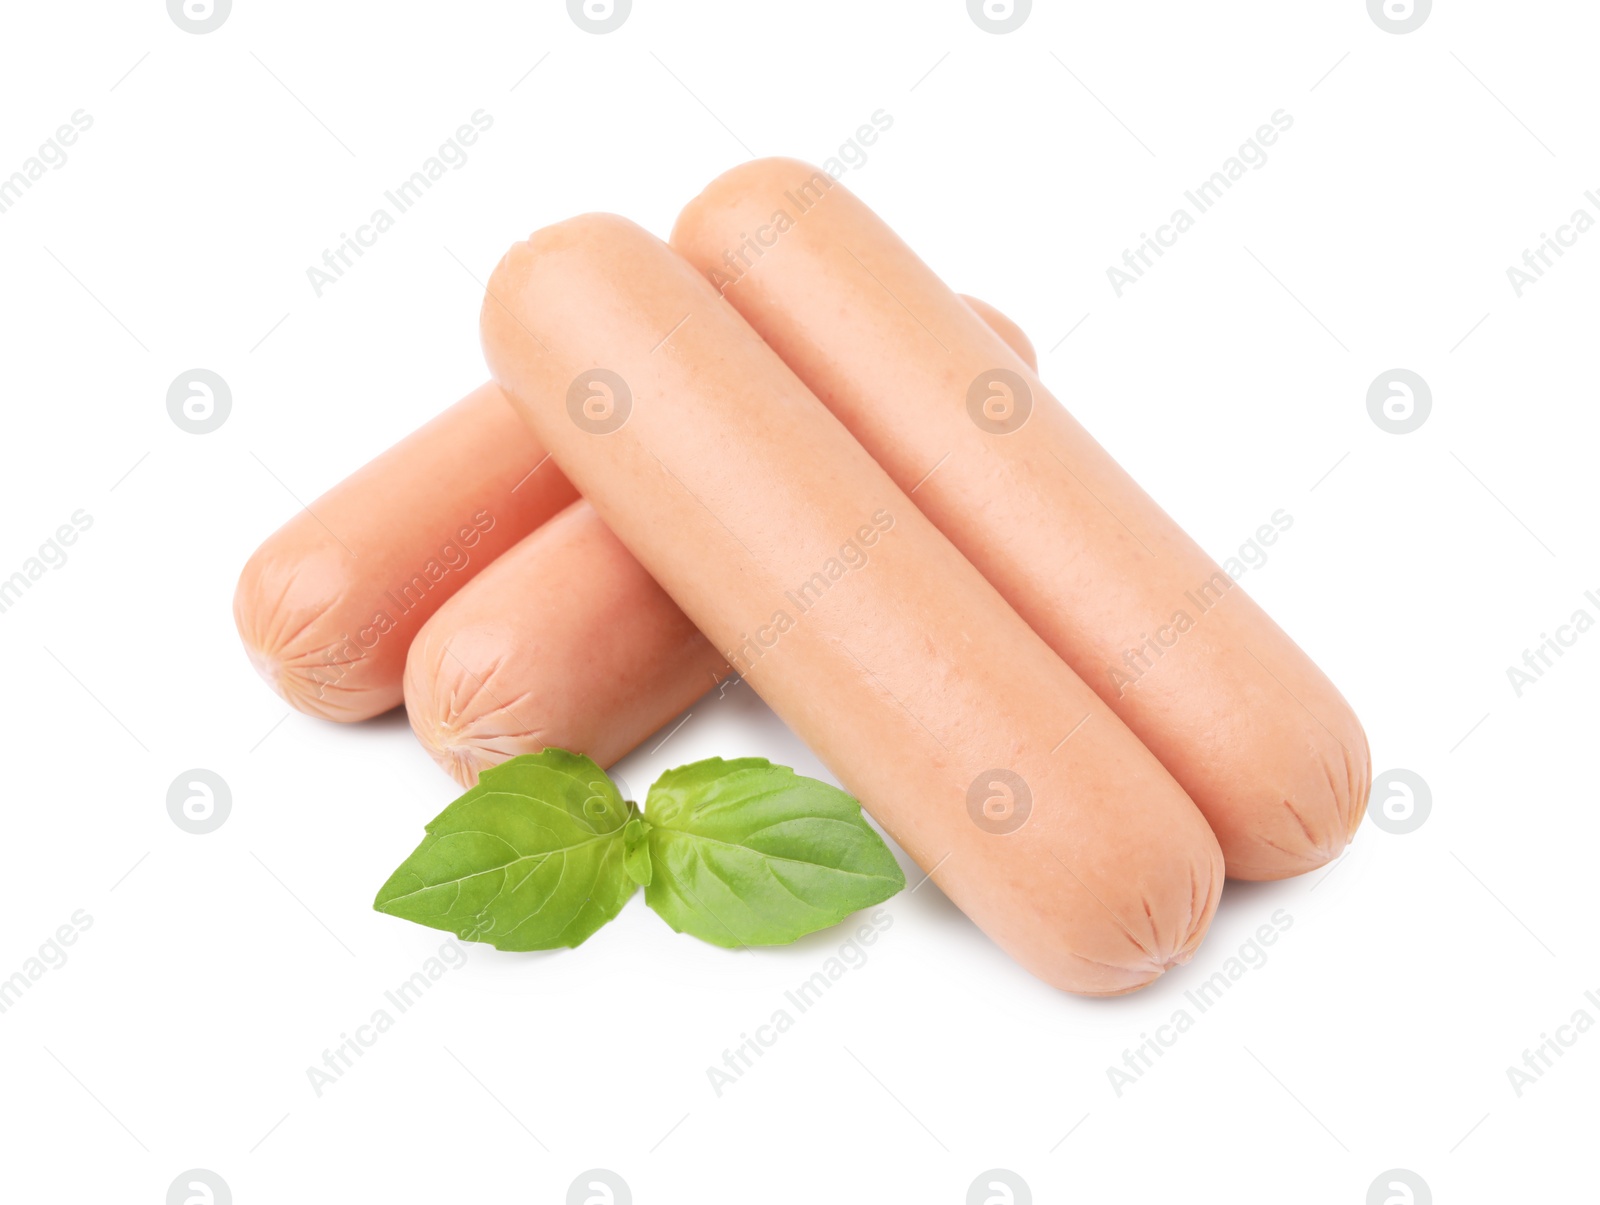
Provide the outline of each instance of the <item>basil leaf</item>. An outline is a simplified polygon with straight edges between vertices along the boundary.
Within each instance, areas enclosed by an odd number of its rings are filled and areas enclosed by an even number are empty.
[[[635,817],[627,822],[624,831],[624,843],[625,849],[624,862],[626,873],[637,884],[648,886],[652,878],[652,866],[647,838],[649,826],[645,820]]]
[[[854,911],[882,902],[905,886],[904,874],[882,839],[863,818],[859,803],[845,792],[762,759],[725,760],[714,758],[667,772],[650,788],[646,803],[653,877],[646,889],[646,902],[675,930],[723,947],[783,944],[835,924]]]
[[[482,773],[478,783],[426,826],[427,836],[380,889],[374,909],[506,950],[523,951],[577,946],[616,915],[637,887],[624,869],[624,829],[638,813],[593,760],[558,749],[547,749],[538,754],[520,756]]]

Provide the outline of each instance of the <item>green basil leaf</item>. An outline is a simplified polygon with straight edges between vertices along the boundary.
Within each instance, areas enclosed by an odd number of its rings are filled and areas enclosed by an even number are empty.
[[[884,842],[864,819],[858,802],[845,792],[762,759],[723,760],[717,757],[668,771],[650,789],[646,803],[653,877],[646,889],[646,902],[675,930],[723,947],[783,944],[836,923],[857,910],[882,902],[905,886],[904,874]]]
[[[626,873],[637,884],[648,886],[652,877],[652,868],[647,837],[649,826],[646,820],[636,817],[627,822],[624,831],[624,841],[625,851],[624,862]]]
[[[425,827],[428,835],[379,890],[374,909],[504,950],[524,951],[577,946],[614,917],[637,888],[625,869],[623,830],[637,814],[636,805],[625,801],[607,775],[590,759],[557,749],[521,756],[483,772],[478,783]]]

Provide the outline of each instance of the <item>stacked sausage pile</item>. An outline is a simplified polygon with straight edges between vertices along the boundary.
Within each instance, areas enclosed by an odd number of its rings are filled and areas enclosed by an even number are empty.
[[[1038,977],[1086,995],[1130,992],[1193,956],[1216,908],[1224,876],[1272,880],[1316,869],[1340,853],[1363,817],[1371,773],[1365,736],[1346,702],[1314,664],[1064,411],[1038,380],[1028,340],[998,313],[950,291],[873,212],[819,170],[791,160],[761,160],[724,174],[682,212],[669,246],[622,218],[590,214],[542,230],[510,250],[492,275],[480,320],[494,379],[315,503],[266,542],[243,571],[234,611],[256,667],[297,708],[335,720],[367,719],[405,700],[414,729],[436,759],[466,785],[485,767],[553,744],[611,764],[734,668],[815,751],[876,820],[979,926]]]

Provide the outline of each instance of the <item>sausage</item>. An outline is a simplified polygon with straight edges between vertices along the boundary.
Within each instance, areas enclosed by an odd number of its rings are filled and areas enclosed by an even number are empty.
[[[1193,956],[1214,912],[1223,877],[1220,849],[1196,808],[1156,759],[1013,611],[709,284],[664,244],[621,217],[589,214],[542,230],[510,250],[493,272],[480,318],[492,374],[606,524],[731,663],[958,906],[1026,969],[1059,988],[1089,994],[1130,992]]]
[[[1304,873],[1333,859],[1353,836],[1365,810],[1371,774],[1367,740],[1353,712],[1329,680],[1218,565],[1198,547],[1053,398],[1038,379],[870,209],[824,173],[791,159],[748,163],[721,176],[681,213],[672,239],[904,489],[918,484],[913,499],[1057,653],[1087,681],[1183,785],[1212,825],[1236,878],[1273,879]],[[746,246],[747,267],[731,278],[722,247],[798,199],[808,207],[771,242]]]
[[[323,495],[267,539],[244,566],[234,596],[234,618],[251,662],[266,681],[295,708],[312,715],[345,722],[370,718],[400,704],[406,651],[417,631],[445,600],[517,540],[576,499],[576,491],[553,464],[542,464],[544,453],[496,387],[485,384]]]
[[[464,786],[474,785],[480,772],[511,757],[552,746],[585,752],[602,766],[612,764],[727,674],[727,662],[582,500],[520,541],[441,607],[416,636],[408,655],[404,682],[407,711],[413,728],[429,754]]]
[[[253,666],[276,692],[302,712],[333,720],[359,722],[401,703],[407,649],[425,621],[501,552],[574,500],[575,493],[492,383],[488,382],[343,482],[265,541],[242,571],[233,602],[236,624]],[[452,772],[478,769],[535,748],[522,748],[509,731],[489,731],[458,715],[462,746],[448,757],[425,736],[430,752]],[[1026,335],[1008,317],[976,298],[964,297],[1032,365],[1035,353]],[[467,752],[480,734],[490,739],[475,755]],[[658,725],[676,712],[659,713]],[[481,616],[493,609],[482,599]]]
[[[431,756],[463,786],[474,786],[482,769],[552,746],[583,752],[605,767],[622,758],[728,674],[728,664],[588,507],[580,502],[528,535],[442,605],[414,637],[405,665],[405,706],[414,731]],[[974,298],[963,298],[1031,365],[1034,353],[1028,337],[1001,312]]]
[[[1016,353],[1033,371],[1037,372],[1037,358],[1033,344],[1024,331],[1005,314],[981,299],[960,293],[960,299]]]

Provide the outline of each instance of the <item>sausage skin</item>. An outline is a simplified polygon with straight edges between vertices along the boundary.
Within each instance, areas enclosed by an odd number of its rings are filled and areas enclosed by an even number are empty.
[[[954,902],[1024,967],[1058,988],[1089,994],[1121,993],[1146,985],[1193,954],[1215,910],[1223,873],[1220,850],[1199,812],[1159,762],[1022,620],[708,283],[660,241],[620,217],[587,214],[541,231],[509,250],[492,275],[480,320],[492,374],[599,515],[681,608]]]
[[[579,502],[522,539],[441,606],[414,637],[406,662],[403,693],[412,728],[431,756],[463,786],[474,786],[481,771],[513,757],[554,746],[583,752],[606,767],[623,757],[729,673],[727,663],[605,526],[589,505]],[[1035,351],[1026,335],[1001,312],[974,298],[963,298],[1031,365]]]
[[[402,702],[402,677],[408,645],[423,623],[444,601],[512,544],[573,501],[577,493],[539,447],[497,387],[486,383],[312,503],[266,540],[244,566],[234,596],[235,623],[252,663],[269,685],[301,712],[332,720],[359,721],[385,712]]]
[[[431,756],[464,786],[474,786],[481,771],[512,757],[554,746],[582,752],[608,767],[726,675],[728,664],[584,501],[579,501],[521,540],[440,608],[419,632],[408,654],[404,684],[407,710],[414,731]]]
[[[1211,824],[1236,878],[1275,879],[1305,873],[1335,858],[1353,836],[1365,811],[1371,775],[1367,739],[1350,707],[1323,673],[1208,555],[1198,547],[1055,400],[1038,379],[867,206],[820,170],[794,160],[772,159],[745,164],[719,177],[681,213],[672,245],[700,269],[904,489],[917,488],[913,499],[1057,653],[1087,681],[1184,786]],[[743,230],[771,229],[776,213],[806,206],[769,244],[743,238]]]
[[[959,298],[1016,353],[1035,373],[1038,368],[1036,353],[1033,344],[1023,329],[1005,314],[981,299],[960,293]]]

